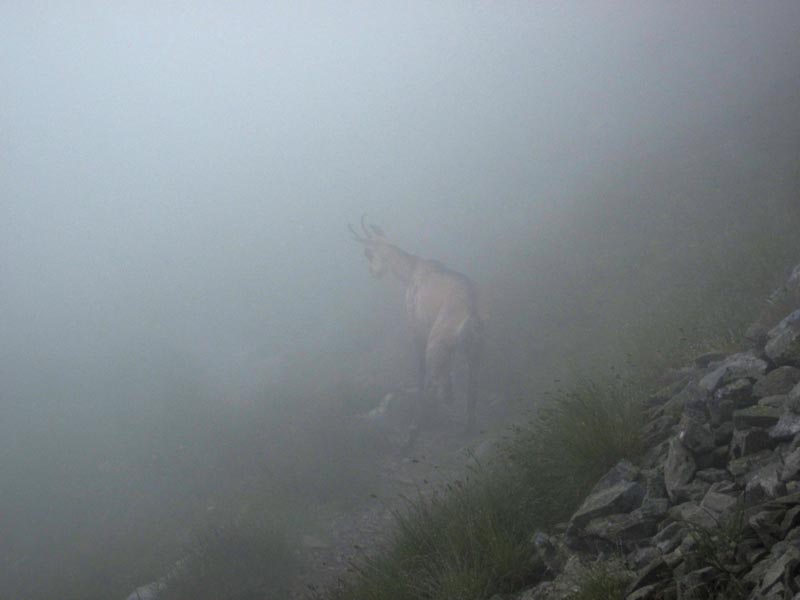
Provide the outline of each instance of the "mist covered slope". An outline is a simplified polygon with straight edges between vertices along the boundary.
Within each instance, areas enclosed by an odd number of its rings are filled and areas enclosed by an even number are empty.
[[[303,568],[304,538],[364,503],[394,439],[359,425],[385,395],[414,385],[414,361],[399,287],[370,279],[360,250],[344,226],[366,212],[402,247],[467,273],[477,282],[487,319],[488,342],[480,389],[522,410],[540,405],[543,393],[588,373],[615,371],[633,381],[652,382],[701,351],[734,351],[751,319],[800,254],[798,6],[782,2],[619,7],[603,2],[549,5],[362,7],[322,2],[297,6],[134,5],[50,7],[11,2],[0,7],[0,146],[0,598],[120,598],[196,553],[212,577],[187,580],[183,595],[197,600],[200,587],[220,597],[232,582],[251,581],[250,594],[285,588]]]

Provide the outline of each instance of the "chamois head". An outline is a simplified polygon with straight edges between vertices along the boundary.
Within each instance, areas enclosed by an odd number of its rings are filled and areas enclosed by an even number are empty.
[[[374,225],[366,223],[366,215],[362,215],[361,220],[361,227],[364,235],[358,234],[354,227],[348,222],[348,227],[355,240],[364,245],[364,253],[369,262],[369,267],[371,275],[376,278],[380,278],[385,274],[389,267],[385,250],[388,243],[382,230],[378,227]]]

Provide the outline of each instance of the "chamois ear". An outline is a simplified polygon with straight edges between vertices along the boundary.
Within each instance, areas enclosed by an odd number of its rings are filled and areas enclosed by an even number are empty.
[[[385,238],[385,234],[381,228],[375,225],[370,224],[370,227],[373,233],[377,236],[383,238]]]
[[[365,246],[364,253],[368,260],[372,260],[374,255],[374,251],[370,248]]]

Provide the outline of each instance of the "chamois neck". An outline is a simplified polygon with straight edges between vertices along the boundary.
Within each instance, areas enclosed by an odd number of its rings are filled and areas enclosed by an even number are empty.
[[[391,271],[398,280],[405,284],[409,282],[419,259],[418,257],[404,251],[397,247],[392,245],[387,245],[389,267]]]

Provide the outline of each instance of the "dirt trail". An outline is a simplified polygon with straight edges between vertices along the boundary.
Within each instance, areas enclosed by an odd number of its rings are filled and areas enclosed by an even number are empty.
[[[299,600],[308,597],[310,588],[323,589],[334,584],[338,579],[347,575],[350,563],[363,552],[373,552],[385,541],[393,523],[393,512],[404,507],[407,498],[416,498],[420,494],[427,494],[449,481],[465,476],[469,464],[486,453],[493,446],[490,431],[497,432],[506,420],[506,411],[498,408],[499,401],[478,403],[478,423],[483,426],[478,433],[467,437],[463,432],[463,407],[457,403],[452,407],[445,407],[443,423],[434,431],[425,431],[420,434],[413,451],[403,454],[398,447],[379,459],[374,474],[376,492],[352,510],[327,517],[324,534],[318,539],[310,535],[304,540],[308,570],[299,577],[291,597]]]

